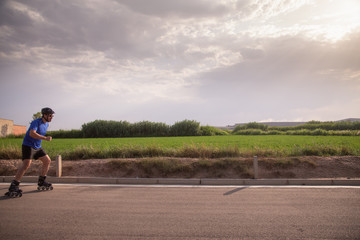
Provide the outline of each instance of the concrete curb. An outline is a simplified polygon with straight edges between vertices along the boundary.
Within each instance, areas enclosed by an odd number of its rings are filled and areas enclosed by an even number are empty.
[[[50,177],[49,175],[48,180],[53,183],[78,183],[101,184],[119,184],[164,185],[286,185],[292,185],[297,186],[301,185],[316,186],[360,186],[360,179],[192,179],[170,178],[112,178],[90,177]],[[26,183],[27,182],[35,183],[39,180],[37,176],[23,176],[22,182]],[[0,176],[0,182],[10,182],[15,178],[12,176]]]

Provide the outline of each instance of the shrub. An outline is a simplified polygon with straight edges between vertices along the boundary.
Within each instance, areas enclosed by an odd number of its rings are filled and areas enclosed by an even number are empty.
[[[199,136],[200,134],[200,123],[193,120],[184,120],[180,122],[177,122],[173,125],[171,126],[170,131],[170,135],[173,136]]]
[[[82,125],[81,131],[84,137],[89,138],[96,138],[119,137],[154,137],[177,136],[201,136],[200,123],[192,120],[185,120],[180,122],[176,122],[173,126],[169,126],[164,123],[153,123],[148,121],[144,121],[132,124],[128,122],[124,121],[114,121],[96,120]],[[211,131],[218,135],[224,135],[227,133],[216,129],[214,127]]]
[[[200,129],[200,135],[203,136],[207,136],[224,135],[228,135],[229,133],[225,131],[214,127],[208,126],[201,126]]]
[[[54,138],[82,138],[83,136],[83,131],[79,130],[59,130],[57,131],[50,131],[45,135],[52,136]]]
[[[95,121],[87,123],[82,125],[82,131],[84,135],[84,137],[88,138],[113,137],[129,137],[130,135],[130,123],[126,121],[111,121],[99,120],[95,120]]]
[[[284,131],[291,131],[302,130],[304,129],[313,131],[317,129],[320,129],[328,131],[333,130],[333,131],[352,130],[360,130],[360,121],[350,122],[350,121],[330,122],[311,121],[304,124],[292,127],[270,127],[269,129],[273,130]]]
[[[268,128],[268,126],[264,124],[255,122],[251,122],[243,125],[238,125],[234,128],[233,132],[236,132],[240,130],[253,129],[258,129],[264,131],[266,131]]]
[[[147,121],[143,121],[137,123],[131,124],[131,136],[134,137],[160,137],[167,136],[169,135],[170,127],[164,123],[155,123]]]
[[[266,135],[266,132],[263,131],[258,129],[247,129],[243,130],[239,130],[232,133],[235,135]]]
[[[275,130],[269,130],[267,133],[267,135],[280,135],[285,134],[281,131]]]
[[[25,134],[18,135],[10,134],[6,136],[6,138],[11,139],[24,138]]]

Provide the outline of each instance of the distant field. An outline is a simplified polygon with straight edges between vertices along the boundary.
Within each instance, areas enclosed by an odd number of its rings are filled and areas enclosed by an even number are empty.
[[[295,136],[281,135],[259,136],[230,135],[231,136],[212,136],[190,137],[167,137],[145,138],[98,138],[76,139],[55,139],[51,142],[47,142],[43,141],[43,146],[52,158],[60,153],[65,159],[88,158],[125,157],[169,156],[184,157],[220,157],[243,156],[259,155],[260,156],[289,156],[312,155],[322,156],[325,155],[360,155],[360,136]],[[6,158],[6,151],[14,151],[15,155],[20,154],[22,139],[8,139],[0,138],[0,158]]]

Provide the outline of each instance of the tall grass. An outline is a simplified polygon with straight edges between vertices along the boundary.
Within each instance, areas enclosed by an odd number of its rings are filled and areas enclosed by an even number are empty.
[[[1,148],[0,146],[0,159],[21,159],[22,157],[22,153],[20,147],[16,146],[13,146],[11,145],[7,147],[2,146]]]

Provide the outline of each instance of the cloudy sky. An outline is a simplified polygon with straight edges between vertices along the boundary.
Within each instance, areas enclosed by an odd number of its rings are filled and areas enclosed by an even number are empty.
[[[356,0],[215,0],[59,0],[53,1],[31,0],[0,0],[0,118],[11,119],[18,125],[27,125],[34,114],[47,105],[56,111],[50,130],[65,129],[80,129],[83,124],[97,119],[136,122],[142,121],[161,122],[170,124],[187,119],[199,121],[201,125],[224,126],[240,122],[265,121],[308,121],[312,120],[329,121],[352,117],[360,117],[360,13],[360,1]]]

